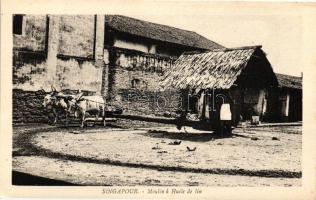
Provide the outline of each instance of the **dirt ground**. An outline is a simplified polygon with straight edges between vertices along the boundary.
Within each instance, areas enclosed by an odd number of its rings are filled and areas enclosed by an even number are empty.
[[[109,127],[89,127],[82,129],[75,127],[54,127],[45,125],[19,126],[14,127],[13,143],[13,170],[82,185],[131,185],[202,186],[301,186],[301,126],[264,127],[258,128],[235,129],[231,138],[217,138],[211,132],[199,131],[189,128],[178,130],[172,126],[167,126],[159,124],[143,123],[135,123],[129,127],[125,125],[130,123],[121,121]],[[125,124],[122,129],[121,124]]]

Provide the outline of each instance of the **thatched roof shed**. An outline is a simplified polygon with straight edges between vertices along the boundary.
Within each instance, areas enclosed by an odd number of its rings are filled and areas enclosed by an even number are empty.
[[[253,46],[249,47],[245,47],[230,49],[218,49],[203,53],[186,53],[180,56],[176,61],[174,66],[169,71],[165,72],[165,75],[160,85],[164,88],[170,88],[185,89],[189,88],[194,89],[228,89],[235,84],[239,85],[242,84],[249,84],[250,87],[257,84],[264,84],[277,85],[277,81],[270,64],[260,46]]]
[[[280,87],[282,88],[297,89],[301,90],[302,88],[302,77],[293,76],[282,74],[275,73]]]
[[[121,32],[137,36],[139,36],[164,42],[180,44],[181,45],[203,49],[211,50],[212,49],[222,48],[224,47],[192,31],[183,30],[177,28],[159,24],[153,23],[124,16],[118,15],[105,15],[105,26],[115,31]]]

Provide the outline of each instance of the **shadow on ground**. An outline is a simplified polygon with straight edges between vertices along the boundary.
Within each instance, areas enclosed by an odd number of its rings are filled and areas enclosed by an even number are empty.
[[[75,184],[63,181],[46,178],[29,174],[16,171],[12,171],[12,185],[31,185],[50,186],[74,186],[78,184]]]
[[[214,140],[222,139],[232,137],[232,138],[241,137],[248,137],[246,136],[237,134],[233,134],[230,136],[222,136],[218,134],[214,133],[206,132],[197,133],[193,133],[187,132],[188,133],[178,132],[174,132],[155,130],[150,130],[146,133],[138,133],[141,135],[149,137],[156,138],[180,140],[198,142],[206,142]]]

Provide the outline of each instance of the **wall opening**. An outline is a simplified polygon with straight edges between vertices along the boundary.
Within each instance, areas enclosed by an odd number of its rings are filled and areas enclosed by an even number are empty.
[[[198,112],[198,105],[199,97],[195,95],[189,95],[188,98],[188,104],[189,112],[193,114],[197,114]]]
[[[132,87],[133,88],[139,88],[140,86],[140,80],[138,79],[134,79],[131,81]]]
[[[148,83],[146,81],[135,78],[135,80],[134,78],[131,82],[131,88],[137,89],[140,90],[144,89],[148,89]]]
[[[23,33],[23,15],[14,15],[13,18],[13,34],[22,35]]]

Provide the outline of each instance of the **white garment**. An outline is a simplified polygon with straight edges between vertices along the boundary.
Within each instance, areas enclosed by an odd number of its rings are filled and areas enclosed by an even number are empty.
[[[221,105],[220,114],[220,120],[232,120],[232,116],[230,108],[230,104],[223,104]]]

